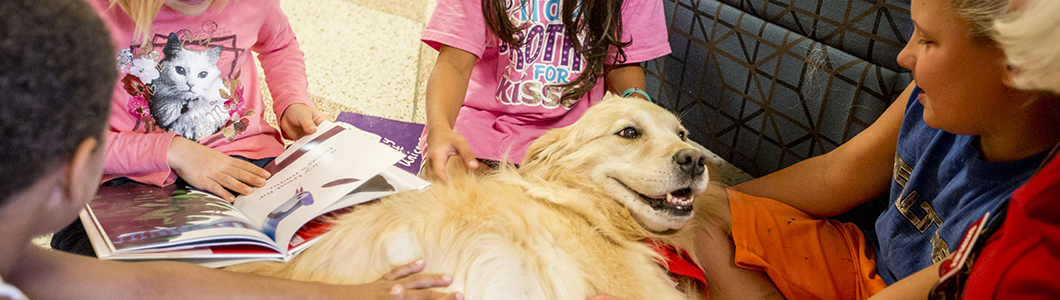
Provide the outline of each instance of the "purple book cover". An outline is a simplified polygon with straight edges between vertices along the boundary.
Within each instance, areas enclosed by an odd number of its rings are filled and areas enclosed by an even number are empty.
[[[379,136],[379,141],[388,146],[405,154],[405,157],[393,165],[413,174],[418,174],[423,160],[420,139],[426,125],[396,120],[344,111],[337,116],[336,121],[349,124],[359,129]]]

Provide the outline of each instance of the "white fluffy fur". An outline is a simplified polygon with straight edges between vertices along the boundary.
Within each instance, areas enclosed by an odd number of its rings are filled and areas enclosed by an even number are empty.
[[[424,191],[400,194],[357,209],[337,221],[336,227],[317,244],[288,263],[255,263],[231,267],[231,270],[330,283],[364,283],[376,280],[396,266],[422,258],[428,264],[424,272],[452,274],[455,283],[443,291],[460,290],[470,299],[579,299],[605,293],[627,300],[648,299],[687,299],[659,264],[657,255],[642,240],[646,238],[671,238],[684,233],[680,229],[692,216],[677,217],[664,211],[653,210],[637,193],[654,196],[689,187],[696,195],[707,189],[708,173],[692,176],[681,172],[672,158],[678,150],[693,148],[677,135],[685,130],[674,115],[646,101],[609,96],[591,108],[576,124],[549,132],[530,147],[523,167],[517,170],[504,168],[486,177],[456,176],[451,184],[438,184]],[[631,139],[615,134],[626,128],[635,128],[641,135]]]
[[[1013,15],[1005,20],[999,21],[996,25],[998,35],[997,39],[1002,46],[1011,65],[1017,70],[1017,74],[1013,79],[1019,88],[1044,90],[1060,95],[1060,50],[1060,17],[1060,1],[1054,0],[1024,0]]]

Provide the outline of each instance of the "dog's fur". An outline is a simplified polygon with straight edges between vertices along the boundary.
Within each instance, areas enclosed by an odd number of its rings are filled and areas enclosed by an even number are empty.
[[[228,268],[238,271],[305,280],[347,284],[372,282],[396,266],[422,258],[427,263],[425,272],[451,274],[455,282],[444,291],[460,290],[470,299],[579,299],[605,293],[624,299],[687,299],[660,265],[657,256],[644,241],[647,237],[676,242],[681,249],[691,245],[682,227],[692,216],[691,199],[708,188],[708,171],[702,170],[708,160],[684,140],[686,132],[674,115],[647,101],[609,96],[589,109],[575,124],[548,132],[531,145],[521,169],[502,168],[487,176],[455,176],[450,184],[438,184],[424,191],[399,194],[356,209],[338,220],[334,228],[317,244],[287,263],[255,263]],[[676,196],[677,200],[666,200],[668,195]]]

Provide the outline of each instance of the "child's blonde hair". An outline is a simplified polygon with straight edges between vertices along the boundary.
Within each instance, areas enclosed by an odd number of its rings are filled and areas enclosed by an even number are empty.
[[[1060,0],[1028,0],[1014,13],[996,23],[997,40],[1004,51],[1011,66],[1017,70],[1013,80],[1017,88],[1043,90],[1060,95],[1060,17]]]
[[[141,41],[141,49],[149,49],[153,34],[151,26],[155,18],[161,10],[166,0],[110,0],[111,7],[116,6],[120,7],[126,14],[130,16],[135,25],[134,30],[134,36],[139,36]],[[213,0],[211,8],[221,9],[227,4],[229,0]]]
[[[997,32],[994,26],[994,22],[1010,12],[1009,4],[1009,0],[949,0],[949,3],[957,15],[968,23],[971,28],[971,36],[981,41],[996,42]]]

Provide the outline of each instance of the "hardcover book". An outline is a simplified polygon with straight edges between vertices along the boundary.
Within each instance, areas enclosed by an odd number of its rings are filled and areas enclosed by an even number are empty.
[[[334,214],[353,209],[360,204],[394,193],[426,188],[429,183],[394,165],[407,156],[365,135],[327,121],[318,127],[317,133],[298,140],[264,169],[272,174],[264,186],[247,195],[241,195],[231,204],[217,196],[188,187],[139,185],[101,187],[96,197],[80,215],[97,254],[101,259],[124,260],[181,260],[212,267],[218,267],[257,260],[287,261],[311,244],[326,231],[329,218]]]

